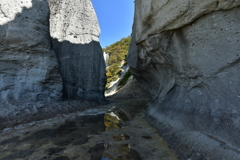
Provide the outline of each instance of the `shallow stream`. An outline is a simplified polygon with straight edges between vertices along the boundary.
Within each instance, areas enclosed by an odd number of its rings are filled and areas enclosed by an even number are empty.
[[[18,126],[6,130],[0,134],[0,159],[3,160],[85,160],[177,160],[176,156],[171,152],[166,143],[157,133],[155,129],[150,126],[144,118],[144,107],[146,103],[146,100],[115,100],[109,104],[101,106],[80,112],[63,115],[59,115],[54,118]]]

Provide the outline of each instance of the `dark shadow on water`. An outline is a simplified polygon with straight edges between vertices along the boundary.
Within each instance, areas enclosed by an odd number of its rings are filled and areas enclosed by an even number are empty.
[[[104,120],[104,115],[93,115],[89,116],[83,116],[77,117],[73,120],[66,122],[55,129],[45,129],[32,133],[27,133],[27,136],[21,140],[19,136],[0,142],[0,146],[4,146],[8,145],[7,149],[0,151],[0,153],[13,152],[15,154],[4,157],[3,160],[7,160],[19,158],[23,158],[30,155],[43,145],[51,143],[51,142],[59,147],[54,148],[50,148],[47,150],[47,154],[46,158],[54,154],[64,151],[67,146],[71,144],[72,145],[79,145],[87,143],[90,135],[95,135],[105,131]],[[25,150],[18,150],[18,148],[27,144],[30,146]],[[68,159],[65,157],[59,157],[56,159]]]
[[[89,160],[102,160],[104,149],[105,151],[105,144],[103,143],[99,143],[101,144],[96,144],[94,147],[90,148],[88,152],[91,154],[91,159]],[[104,159],[107,160],[109,159]]]
[[[61,157],[57,157],[51,160],[70,160],[70,158],[66,156],[59,156]]]
[[[115,141],[124,141],[130,139],[130,136],[125,134],[120,134],[122,135],[114,135],[112,136]]]
[[[30,155],[35,152],[33,151],[35,150],[14,150],[14,154],[9,155],[1,159],[2,160],[13,160],[19,158],[25,158],[25,157]]]
[[[48,154],[48,155],[52,155],[60,152],[66,149],[67,148],[50,148],[47,150]]]
[[[116,153],[112,153],[110,154],[107,152],[108,148],[108,144],[100,143],[101,144],[96,144],[94,147],[90,148],[88,152],[91,154],[91,159],[89,160],[142,160],[139,154],[136,150],[131,149],[130,145],[128,144],[123,144],[119,145],[117,150]]]
[[[150,136],[142,136],[142,138],[147,139],[152,139],[152,137]]]

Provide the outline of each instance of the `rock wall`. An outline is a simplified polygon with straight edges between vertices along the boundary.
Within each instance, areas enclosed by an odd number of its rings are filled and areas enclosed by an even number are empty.
[[[62,99],[62,95],[68,99],[104,100],[105,72],[105,65],[102,50],[99,44],[98,39],[100,31],[96,15],[90,0],[67,1],[47,0],[23,0],[21,1],[9,0],[0,2],[0,95],[0,102],[12,100],[17,101],[35,101],[58,100]]]
[[[44,0],[43,1],[33,0],[23,0],[21,1],[10,0],[6,1],[0,1],[0,102],[11,100],[18,101],[59,100],[62,96],[62,80],[58,70],[58,65],[55,54],[51,48],[51,38],[49,34],[49,11],[48,2]]]
[[[79,1],[71,0],[61,0],[63,1],[55,0],[49,0],[51,13],[50,18],[50,32],[53,39],[53,48],[57,55],[60,66],[60,70],[63,78],[63,94],[64,98],[69,99],[80,99],[95,100],[104,101],[104,90],[106,81],[105,72],[106,67],[101,47],[100,48],[99,39],[100,31],[98,21],[94,10],[92,4],[90,0],[77,0]]]
[[[240,102],[240,77],[239,73],[240,67],[240,1],[208,0],[200,1],[178,0],[155,0],[147,1],[135,0],[135,18],[133,28],[132,40],[128,58],[128,62],[131,67],[132,74],[141,82],[145,84],[151,94],[151,99],[148,110],[148,117],[159,130],[162,133],[170,140],[172,140],[168,133],[163,133],[163,127],[168,128],[169,133],[177,130],[181,132],[178,137],[180,142],[188,146],[188,150],[195,149],[200,150],[182,158],[184,159],[188,158],[205,159],[202,157],[213,159],[224,158],[229,159],[240,159],[239,153],[240,141],[238,134],[240,131],[240,110],[239,106]],[[222,146],[223,152],[216,152],[217,147],[210,143],[211,140],[215,141],[218,147]],[[200,138],[199,134],[210,139],[208,144],[203,138]],[[181,151],[179,146],[179,154],[186,153],[186,149]],[[228,156],[224,153],[229,150]]]

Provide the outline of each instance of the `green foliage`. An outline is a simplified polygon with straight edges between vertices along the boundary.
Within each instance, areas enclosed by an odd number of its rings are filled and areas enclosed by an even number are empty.
[[[109,54],[108,65],[106,76],[107,76],[107,83],[106,88],[110,87],[109,86],[109,83],[118,79],[120,75],[121,71],[121,63],[126,63],[126,56],[128,52],[129,46],[131,39],[130,37],[126,38],[123,38],[119,41],[118,41],[111,45],[103,49],[103,51],[108,53]]]
[[[118,85],[120,86],[124,86],[131,75],[131,73],[129,69],[121,80]]]

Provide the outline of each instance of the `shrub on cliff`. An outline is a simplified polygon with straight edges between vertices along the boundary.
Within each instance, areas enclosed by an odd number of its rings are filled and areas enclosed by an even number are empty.
[[[118,41],[107,47],[102,50],[110,55],[109,56],[107,67],[108,66],[106,70],[107,82],[106,88],[107,88],[111,85],[109,83],[113,81],[116,81],[119,77],[121,73],[121,66],[124,64],[126,64],[126,54],[127,56],[129,46],[131,39],[130,37],[126,37],[128,38],[123,38],[119,41]]]

